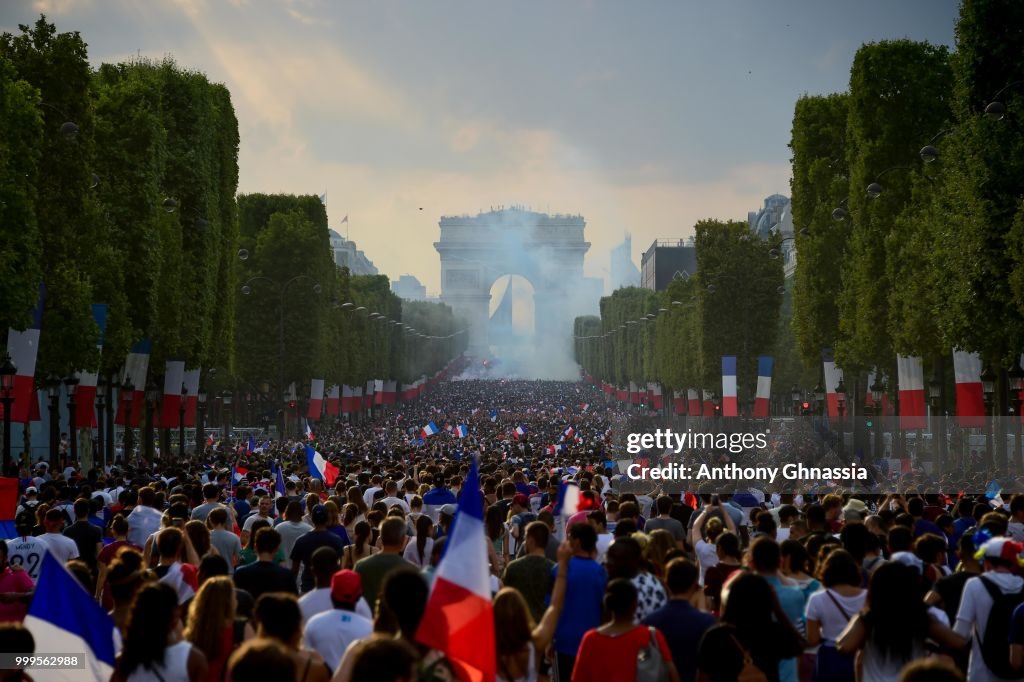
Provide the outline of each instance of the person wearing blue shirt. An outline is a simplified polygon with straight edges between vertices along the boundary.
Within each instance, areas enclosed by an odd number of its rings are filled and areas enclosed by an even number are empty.
[[[595,560],[597,535],[592,525],[585,523],[577,523],[569,531],[569,539],[573,554],[568,567],[565,601],[555,632],[554,645],[559,680],[570,680],[581,641],[586,632],[602,624],[602,602],[607,581],[607,574],[603,566]],[[559,567],[554,567],[551,573],[552,585]]]
[[[782,610],[794,628],[801,633],[806,632],[805,613],[807,597],[803,590],[794,584],[788,584],[778,573],[781,563],[781,555],[780,546],[770,537],[765,536],[757,539],[750,545],[750,560],[751,568],[771,585],[775,592]],[[779,662],[779,682],[797,682],[797,658],[787,658]]]
[[[689,601],[698,588],[699,568],[686,558],[676,558],[666,566],[666,580],[670,598],[666,605],[648,615],[642,622],[659,630],[667,642],[682,682],[693,682],[696,678],[699,643],[704,633],[717,622],[711,614],[695,609]]]
[[[423,495],[423,500],[424,506],[438,507],[448,504],[456,504],[457,500],[455,494],[445,485],[446,481],[440,474],[436,474],[434,480],[434,487]]]

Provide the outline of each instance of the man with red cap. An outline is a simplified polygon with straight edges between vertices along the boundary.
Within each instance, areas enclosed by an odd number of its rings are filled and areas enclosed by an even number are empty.
[[[346,649],[352,642],[371,636],[373,625],[371,620],[354,612],[363,593],[361,576],[353,570],[344,569],[335,573],[331,580],[331,599],[334,609],[316,615],[309,619],[304,632],[304,646],[320,654],[332,671],[337,670]]]

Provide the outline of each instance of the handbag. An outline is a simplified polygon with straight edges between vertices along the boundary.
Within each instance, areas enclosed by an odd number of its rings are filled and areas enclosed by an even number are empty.
[[[734,635],[730,634],[731,639],[741,653],[743,660],[743,665],[737,677],[737,682],[769,682],[766,674],[759,668],[755,664],[750,654]]]
[[[659,647],[654,626],[648,626],[649,640],[647,646],[640,649],[637,655],[636,682],[668,682],[669,678],[668,667]]]

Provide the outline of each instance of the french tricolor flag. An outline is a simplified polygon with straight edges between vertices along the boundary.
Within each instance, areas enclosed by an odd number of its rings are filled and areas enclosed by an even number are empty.
[[[179,424],[179,411],[181,403],[181,390],[184,384],[185,368],[185,361],[181,359],[168,359],[166,362],[162,406],[159,424],[162,428],[176,428]]]
[[[498,411],[496,410],[491,410],[489,413],[489,418],[491,422],[496,422],[498,415]]]
[[[954,350],[953,359],[956,388],[956,410],[958,427],[979,427],[985,425],[985,410],[982,383],[980,377],[982,370],[982,362],[979,354]]]
[[[129,408],[123,393],[120,397],[115,423],[124,427],[127,418],[128,426],[135,428],[140,425],[140,418],[144,408],[144,398],[148,367],[152,344],[150,338],[144,338],[133,345],[127,357],[122,378],[122,385],[129,381],[134,387],[130,407],[131,415],[126,414]]]
[[[45,287],[40,285],[38,304],[33,311],[31,326],[23,331],[8,330],[7,351],[16,369],[11,410],[11,422],[28,423],[33,417],[33,412],[38,410],[38,397],[35,391],[34,379],[45,295]],[[36,405],[35,410],[31,409],[33,400]],[[3,408],[0,404],[0,415],[3,415]]]
[[[236,486],[244,480],[245,480],[249,472],[247,468],[239,466],[232,466],[231,479],[232,485]]]
[[[305,426],[305,436],[307,440],[314,440],[315,435],[308,422],[308,420],[304,420]]]
[[[679,390],[673,392],[673,411],[675,415],[681,415],[685,414],[686,395],[684,391],[677,391]]]
[[[91,372],[81,372],[77,374],[79,382],[75,397],[76,407],[75,423],[77,428],[91,429],[97,426],[95,403],[98,375],[97,371]],[[99,337],[97,343],[98,354],[102,354],[103,340],[105,331],[107,315],[107,304],[92,304],[93,317],[99,331]]]
[[[318,452],[312,446],[306,446],[305,449],[307,456],[308,471],[311,476],[321,479],[329,487],[334,485],[339,473],[338,467],[328,461]]]
[[[199,385],[200,386],[201,371],[200,367],[185,371],[184,380],[184,386],[187,391],[185,398],[185,427],[196,427]]]
[[[383,384],[383,404],[388,405],[395,404],[397,396],[397,381],[385,381]]]
[[[479,460],[474,456],[462,491],[444,554],[438,566],[426,607],[415,637],[420,643],[443,652],[456,670],[460,680],[494,681],[496,673],[496,648],[482,498],[479,479]]]
[[[737,402],[736,356],[722,356],[722,380],[723,384],[722,397],[722,416],[727,417],[734,417],[738,415]]]
[[[563,435],[566,440],[571,440],[574,436],[576,432],[574,428],[570,425],[563,431]]]
[[[662,410],[664,406],[664,401],[662,387],[659,383],[648,383],[648,390],[654,410]]]
[[[839,417],[839,402],[837,390],[838,385],[842,378],[843,374],[841,369],[839,369],[834,360],[831,348],[825,348],[822,352],[823,365],[825,382],[827,408],[829,417]]]
[[[585,412],[589,409],[589,404],[587,403],[583,403],[580,407],[581,412]]]
[[[712,390],[703,389],[702,391],[703,403],[702,408],[704,416],[713,416],[715,413],[714,395]]]
[[[527,429],[523,426],[519,424],[514,431],[517,437],[522,437],[526,435]]]
[[[340,385],[335,384],[330,387],[327,395],[326,406],[326,412],[328,416],[335,417],[339,414],[340,402]]]
[[[307,419],[319,420],[321,416],[323,408],[324,388],[325,383],[323,379],[311,379],[310,396],[307,413]]]
[[[463,424],[459,424],[455,429],[455,435],[460,438],[465,438],[468,434],[468,429],[467,425]]]
[[[925,404],[925,395],[922,360],[920,356],[901,356],[897,355],[900,425],[901,430],[910,430],[927,428],[927,414]]]
[[[687,391],[687,416],[701,416],[701,401],[698,389],[689,388]]]
[[[768,417],[770,401],[773,360],[772,356],[759,356],[758,361],[758,379],[754,406],[753,417]]]
[[[422,431],[424,438],[437,434],[439,430],[435,423],[432,421],[423,427]]]
[[[373,403],[375,405],[384,405],[384,381],[380,379],[373,380],[373,394],[374,398]]]
[[[579,487],[575,482],[569,481],[563,481],[560,484],[556,501],[553,510],[554,516],[569,517],[576,513],[580,510],[580,491]]]
[[[349,414],[356,411],[357,409],[354,402],[354,388],[348,385],[344,385],[342,389],[341,402],[341,414]]]

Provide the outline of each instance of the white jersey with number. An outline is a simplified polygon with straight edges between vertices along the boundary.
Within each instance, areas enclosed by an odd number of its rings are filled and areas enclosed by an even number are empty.
[[[42,559],[48,548],[46,542],[34,536],[25,536],[7,540],[8,554],[8,562],[12,565],[23,567],[35,583],[38,581]]]

